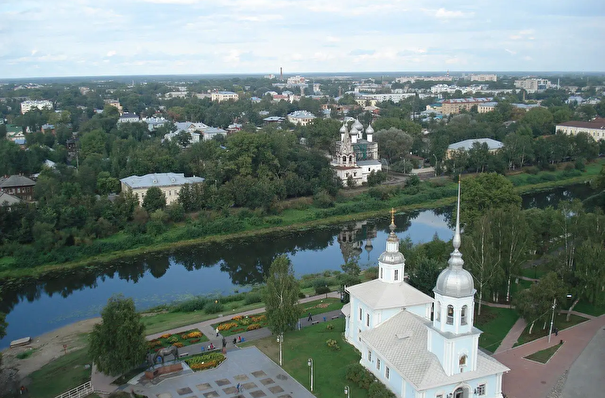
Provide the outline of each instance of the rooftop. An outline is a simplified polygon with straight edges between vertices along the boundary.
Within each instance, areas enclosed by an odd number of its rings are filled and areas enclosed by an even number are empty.
[[[12,175],[7,178],[0,177],[0,189],[3,188],[21,187],[26,186],[34,186],[36,183],[32,180],[26,177],[18,175]]]
[[[597,118],[591,121],[570,121],[557,124],[557,126],[563,126],[576,127],[592,129],[596,129],[605,130],[605,118]]]
[[[163,186],[176,186],[188,184],[200,183],[204,181],[204,178],[194,176],[192,177],[185,177],[183,173],[155,173],[153,174],[149,174],[142,176],[132,176],[119,180],[123,183],[133,189],[144,188],[148,188],[154,186],[160,187]]]
[[[470,139],[455,143],[448,146],[448,150],[468,150],[472,148],[474,143],[487,144],[489,150],[494,150],[503,148],[503,143],[489,138],[482,138],[478,139]]]

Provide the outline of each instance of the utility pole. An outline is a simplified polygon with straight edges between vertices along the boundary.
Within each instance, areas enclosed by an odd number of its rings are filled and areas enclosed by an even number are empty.
[[[553,327],[554,316],[554,312],[556,305],[556,297],[553,301],[552,309],[552,313],[550,327],[548,339],[549,344],[551,340],[552,331]]]

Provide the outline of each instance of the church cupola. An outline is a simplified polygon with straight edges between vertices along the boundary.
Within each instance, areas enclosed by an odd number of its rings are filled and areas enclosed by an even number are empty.
[[[474,296],[475,292],[473,278],[469,272],[463,268],[464,261],[459,249],[461,245],[460,224],[460,181],[459,179],[455,233],[452,241],[454,249],[450,256],[447,267],[439,275],[434,290],[434,312],[432,324],[429,328],[427,344],[428,350],[436,354],[447,376],[477,370],[478,340],[481,332],[473,327],[474,305]]]
[[[366,138],[368,142],[373,142],[372,139],[374,132],[375,132],[371,125],[371,123],[367,128],[365,132],[366,132]]]
[[[345,140],[344,139],[344,135],[348,133],[348,132],[347,128],[345,124],[344,123],[340,129],[341,137],[341,141]]]
[[[401,283],[404,279],[404,275],[405,259],[403,254],[399,250],[399,239],[395,233],[395,229],[394,218],[395,210],[391,209],[391,223],[389,227],[391,232],[390,233],[386,243],[386,251],[382,253],[378,259],[379,267],[379,279],[384,282],[391,283]]]

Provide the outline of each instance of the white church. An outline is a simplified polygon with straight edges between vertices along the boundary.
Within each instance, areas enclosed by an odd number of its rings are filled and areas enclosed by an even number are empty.
[[[404,281],[405,259],[399,248],[399,238],[395,235],[394,213],[393,209],[390,228],[391,232],[386,243],[386,250],[379,258],[379,279],[348,287],[350,302],[341,309],[346,318],[345,336],[348,342],[360,351],[362,356],[360,363],[371,372],[399,398],[502,398],[502,375],[510,369],[480,350],[478,344],[481,331],[473,326],[475,289],[472,275],[463,268],[464,261],[459,250],[461,243],[459,218],[460,210],[460,188],[459,184],[456,228],[453,243],[454,249],[448,262],[449,266],[441,272],[437,280],[433,298],[412,287]]]
[[[357,186],[367,182],[368,177],[372,171],[377,172],[382,170],[382,165],[379,159],[378,148],[378,143],[373,141],[374,130],[370,124],[365,130],[366,138],[363,138],[363,126],[357,118],[348,130],[346,122],[343,124],[340,130],[341,140],[336,142],[334,154],[331,164],[337,175],[342,181],[345,186],[349,178],[352,180],[354,185]]]

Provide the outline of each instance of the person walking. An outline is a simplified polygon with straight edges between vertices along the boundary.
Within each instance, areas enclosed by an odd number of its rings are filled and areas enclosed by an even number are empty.
[[[309,312],[308,317],[308,322],[312,322],[313,320],[311,312]]]
[[[216,331],[216,336],[218,339],[219,335],[219,331],[218,326],[215,331]]]

